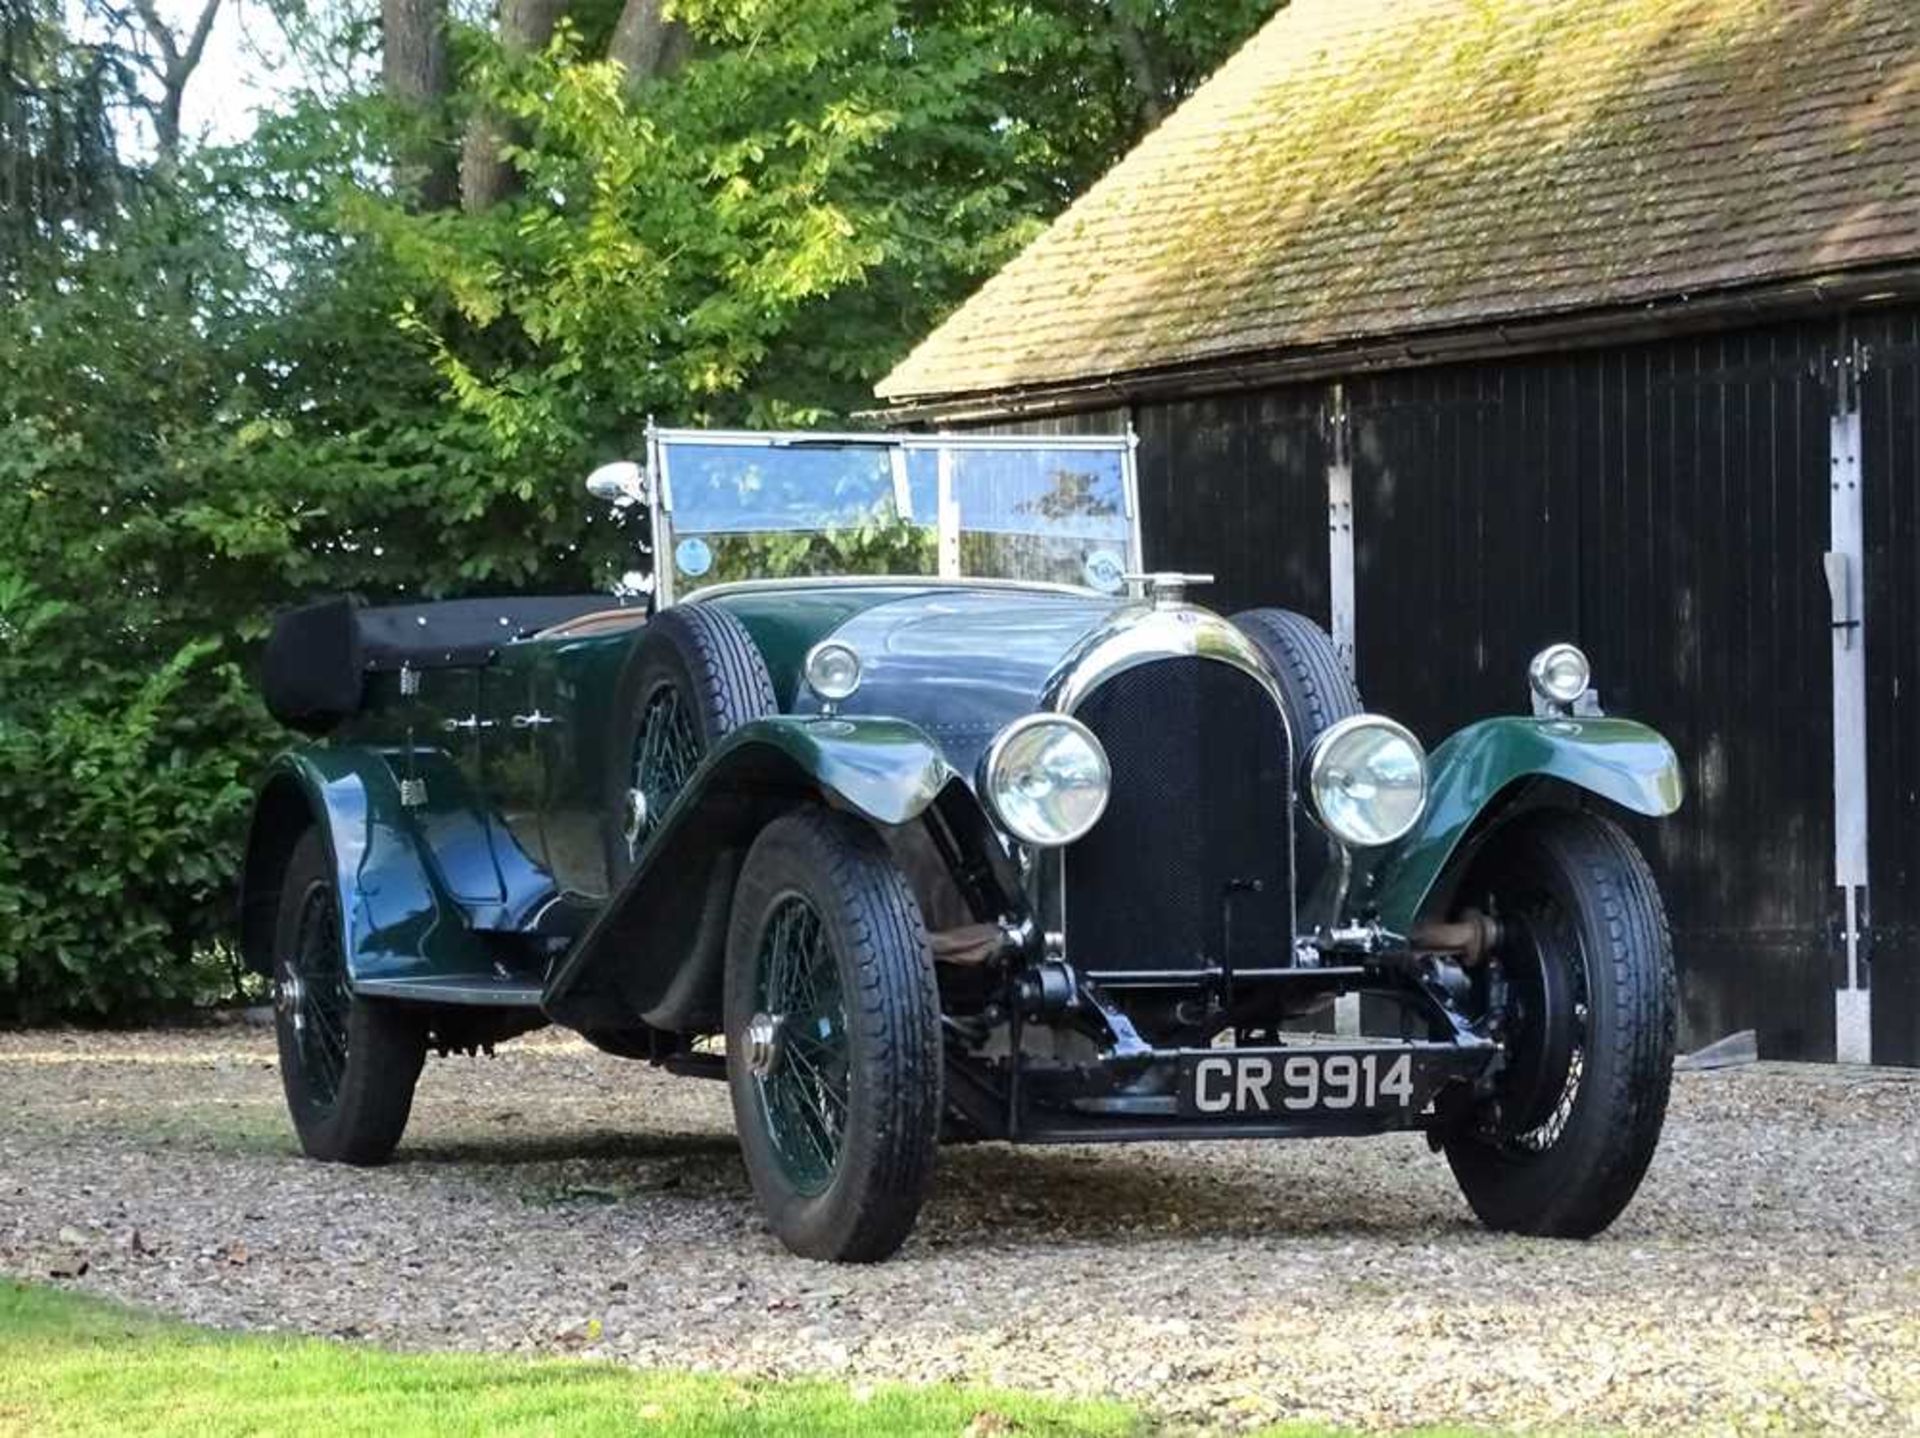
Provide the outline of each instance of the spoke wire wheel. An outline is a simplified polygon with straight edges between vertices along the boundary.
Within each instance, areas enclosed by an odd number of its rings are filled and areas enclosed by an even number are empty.
[[[877,831],[855,816],[808,805],[769,822],[750,848],[733,891],[725,958],[724,1021],[730,1094],[747,1174],[767,1226],[788,1249],[803,1257],[833,1261],[872,1262],[891,1256],[911,1232],[931,1180],[944,1101],[940,1001],[930,945],[913,890]]]
[[[742,622],[718,604],[688,603],[654,614],[635,637],[612,701],[615,717],[598,760],[605,815],[599,836],[610,889],[618,889],[639,867],[676,800],[681,796],[710,751],[740,726],[778,712],[772,681],[756,644]]]
[[[633,747],[631,780],[623,829],[629,860],[636,862],[649,837],[700,761],[702,747],[691,716],[682,705],[679,688],[670,682],[657,686],[648,697]]]
[[[300,1066],[306,1076],[307,1100],[314,1109],[324,1112],[334,1105],[348,1065],[350,997],[340,956],[340,931],[333,894],[325,881],[310,882],[300,895],[295,943],[277,988],[276,1001],[281,1021],[291,1028]]]
[[[365,1165],[386,1162],[404,1133],[426,1049],[427,1025],[422,1010],[401,1002],[355,997],[349,984],[339,903],[330,851],[319,830],[310,829],[294,844],[282,876],[274,943],[276,1031],[281,1077],[289,1112],[304,1152],[315,1159]]]
[[[850,1060],[847,1019],[837,964],[819,914],[803,895],[791,892],[779,899],[768,918],[757,954],[756,1019],[764,1019],[765,1047],[748,1059],[762,1117],[774,1151],[795,1192],[812,1198],[827,1189],[841,1156],[849,1117]]]

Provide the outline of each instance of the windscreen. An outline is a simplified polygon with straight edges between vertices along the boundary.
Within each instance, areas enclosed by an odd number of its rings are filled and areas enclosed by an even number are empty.
[[[730,438],[662,434],[656,451],[664,472],[672,588],[677,596],[714,584],[756,579],[858,575],[936,576],[1058,582],[1117,593],[1136,564],[1127,491],[1129,449],[1124,439],[1069,447],[926,437],[817,441],[800,437]]]

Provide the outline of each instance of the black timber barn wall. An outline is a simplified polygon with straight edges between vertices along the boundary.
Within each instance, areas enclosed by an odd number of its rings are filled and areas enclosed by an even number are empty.
[[[1648,720],[1672,739],[1686,766],[1687,804],[1672,821],[1629,824],[1663,879],[1681,968],[1686,1043],[1755,1027],[1765,1057],[1825,1059],[1835,1055],[1834,990],[1844,979],[1841,895],[1833,880],[1831,615],[1822,558],[1828,543],[1829,432],[1836,358],[1862,343],[1870,361],[1861,393],[1866,494],[1874,1055],[1879,1062],[1920,1063],[1920,739],[1899,703],[1920,681],[1920,311],[1892,312],[1596,350],[1362,375],[1342,381],[1354,503],[1357,668],[1367,705],[1409,722],[1430,746],[1460,725],[1493,712],[1525,712],[1525,661],[1547,641],[1570,637],[1589,651],[1606,711]],[[1327,474],[1338,410],[1332,382],[1153,401],[995,428],[1089,432],[1136,426],[1148,565],[1216,574],[1217,586],[1197,596],[1220,610],[1282,604],[1330,622]]]

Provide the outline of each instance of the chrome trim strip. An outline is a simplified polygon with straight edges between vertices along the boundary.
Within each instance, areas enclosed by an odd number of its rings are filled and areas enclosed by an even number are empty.
[[[1288,734],[1289,752],[1297,765],[1300,758],[1289,726],[1278,682],[1255,643],[1223,616],[1191,604],[1158,605],[1148,603],[1125,606],[1081,640],[1056,669],[1041,694],[1042,707],[1071,715],[1094,689],[1118,674],[1142,664],[1170,658],[1199,657],[1226,663],[1253,678],[1270,697]]]
[[[543,990],[538,984],[449,978],[372,978],[353,982],[354,995],[471,1006],[524,1008],[539,1008]]]
[[[1115,598],[1088,587],[1055,582],[980,577],[976,578],[945,578],[915,575],[824,575],[774,579],[754,579],[733,581],[704,587],[687,596],[685,603],[697,603],[727,595],[807,588],[896,587],[964,590],[977,589],[1035,592],[1111,600]]]
[[[1132,435],[985,434],[966,432],[845,431],[684,429],[662,428],[652,430],[664,442],[687,445],[784,447],[842,444],[911,449],[1034,449],[1121,452],[1132,447]]]

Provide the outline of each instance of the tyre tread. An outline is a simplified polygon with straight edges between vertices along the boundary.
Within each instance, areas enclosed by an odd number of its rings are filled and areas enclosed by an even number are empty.
[[[1310,617],[1286,609],[1267,607],[1243,611],[1232,616],[1231,622],[1253,639],[1274,668],[1300,732],[1293,735],[1301,759],[1320,733],[1340,720],[1362,712],[1362,703],[1358,690],[1327,633]]]
[[[1597,1080],[1601,1088],[1583,1092],[1567,1133],[1547,1153],[1525,1160],[1497,1157],[1471,1135],[1449,1141],[1448,1156],[1474,1210],[1491,1227],[1539,1235],[1584,1238],[1605,1230],[1631,1201],[1652,1161],[1669,1101],[1676,1034],[1676,983],[1668,922],[1652,871],[1636,844],[1611,818],[1585,811],[1552,811],[1518,823],[1505,843],[1527,845],[1559,867],[1591,907],[1587,931],[1601,940],[1593,964],[1607,968],[1605,985],[1588,982],[1588,1051],[1582,1086]],[[1612,1003],[1604,1024],[1597,1010],[1603,986]],[[1594,1047],[1597,1031],[1608,1038],[1605,1050]]]
[[[805,1257],[867,1263],[891,1256],[911,1232],[931,1181],[943,1108],[943,1052],[937,984],[924,920],[910,888],[877,833],[855,817],[808,805],[776,820],[763,831],[746,861],[749,873],[773,855],[804,856],[828,892],[814,897],[831,902],[849,942],[855,985],[848,997],[848,1019],[865,1041],[854,1048],[865,1068],[865,1087],[872,1097],[870,1134],[850,1135],[841,1162],[858,1164],[859,1171],[842,1174],[799,1220],[789,1221],[777,1211],[768,1214],[782,1240]],[[742,953],[729,954],[729,984],[743,983]],[[736,1114],[745,1125],[750,1111],[736,1088]]]

